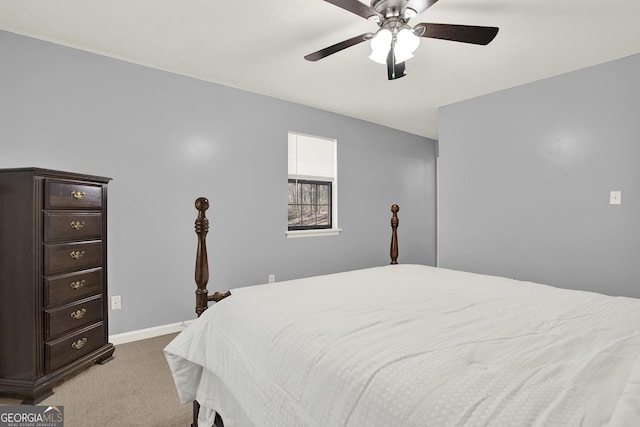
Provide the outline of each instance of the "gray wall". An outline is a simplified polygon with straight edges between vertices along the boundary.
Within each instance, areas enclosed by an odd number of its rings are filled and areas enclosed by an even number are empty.
[[[400,204],[400,262],[435,264],[435,141],[354,119],[210,83],[163,72],[0,31],[0,168],[37,166],[114,177],[109,189],[109,294],[122,296],[122,310],[110,313],[110,334],[115,334],[194,318],[194,290],[193,273],[196,243],[193,225],[197,213],[192,205],[197,196],[207,196],[213,207],[207,212],[212,224],[208,238],[211,275],[210,289],[219,290],[266,282],[269,273],[281,280],[388,263],[390,204]],[[339,225],[344,231],[338,236],[286,239],[287,137],[288,130],[338,139]]]
[[[440,108],[439,133],[440,266],[531,280],[562,287],[592,290],[614,295],[640,296],[640,130],[640,54],[611,62]],[[622,206],[609,205],[610,190],[622,190]]]

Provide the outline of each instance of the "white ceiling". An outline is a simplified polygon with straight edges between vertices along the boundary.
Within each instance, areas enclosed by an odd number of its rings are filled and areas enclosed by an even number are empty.
[[[410,21],[412,25],[422,22],[495,26],[501,30],[488,47],[432,39],[423,39],[415,57],[406,63],[408,76],[394,81],[387,81],[385,66],[369,61],[369,43],[362,43],[316,62],[303,60],[305,55],[356,35],[377,30],[376,24],[321,0],[22,0],[0,0],[0,29],[167,71],[246,90],[358,118],[434,139],[438,137],[437,108],[441,106],[640,52],[640,0],[442,0]]]

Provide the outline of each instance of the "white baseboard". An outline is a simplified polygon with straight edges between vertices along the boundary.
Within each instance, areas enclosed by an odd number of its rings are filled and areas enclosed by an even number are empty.
[[[109,341],[115,345],[151,338],[168,334],[180,332],[185,329],[192,320],[170,324],[153,327],[109,336]]]

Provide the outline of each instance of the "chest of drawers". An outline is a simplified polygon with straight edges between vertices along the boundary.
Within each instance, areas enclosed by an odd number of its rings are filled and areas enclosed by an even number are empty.
[[[112,357],[115,348],[108,341],[107,270],[107,185],[110,178],[33,168],[0,170],[0,395],[19,397],[27,403],[36,403],[51,394],[53,386],[92,364],[104,362]]]

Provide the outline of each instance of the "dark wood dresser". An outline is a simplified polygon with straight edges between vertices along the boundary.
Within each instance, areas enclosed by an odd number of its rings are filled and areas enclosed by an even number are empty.
[[[115,348],[108,340],[107,269],[107,188],[109,178],[34,168],[0,169],[0,395],[18,397],[28,404],[34,404],[52,394],[53,386],[96,362],[103,363],[112,357]]]

